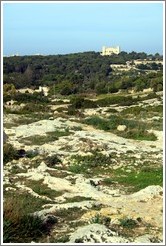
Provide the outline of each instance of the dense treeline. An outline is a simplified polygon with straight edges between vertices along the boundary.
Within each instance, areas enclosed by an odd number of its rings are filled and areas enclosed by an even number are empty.
[[[28,87],[36,88],[39,86],[48,86],[51,88],[50,93],[58,93],[65,95],[73,94],[83,92],[95,92],[100,93],[115,92],[119,89],[125,89],[129,87],[135,86],[138,78],[138,74],[130,73],[120,76],[112,75],[112,70],[110,66],[112,64],[125,64],[126,61],[138,59],[163,59],[159,54],[149,55],[143,52],[139,53],[133,52],[130,53],[122,52],[118,55],[106,56],[102,57],[99,53],[93,52],[85,52],[81,53],[62,55],[36,56],[24,56],[4,57],[4,84],[12,84],[16,89]],[[146,87],[152,84],[152,80],[160,78],[160,85],[162,78],[162,74],[160,71],[159,75],[153,74],[146,85]],[[144,86],[142,81],[147,80],[146,75],[143,76],[138,82],[140,87]],[[158,66],[154,69],[157,70]]]

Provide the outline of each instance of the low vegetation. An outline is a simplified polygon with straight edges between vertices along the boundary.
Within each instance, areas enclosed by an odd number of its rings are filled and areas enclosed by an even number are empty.
[[[37,181],[33,180],[29,180],[25,182],[26,186],[30,187],[32,190],[40,196],[44,196],[49,198],[51,199],[55,199],[55,197],[59,196],[63,193],[55,190],[50,189],[46,184],[43,184],[43,180],[39,180]]]
[[[98,116],[94,116],[87,118],[84,121],[83,119],[83,123],[90,125],[92,125],[97,128],[101,130],[108,131],[115,133],[120,136],[125,138],[129,138],[137,140],[145,140],[154,141],[158,138],[153,134],[155,133],[150,133],[147,131],[150,127],[151,126],[147,123],[139,121],[122,118],[121,116],[113,115],[111,114],[109,118],[107,119],[102,118]],[[120,125],[124,125],[126,126],[126,130],[122,132],[117,131],[117,127]]]
[[[51,132],[47,132],[46,135],[40,136],[42,135],[35,135],[23,138],[22,140],[25,144],[30,145],[42,145],[46,143],[55,141],[59,139],[59,138],[63,136],[67,136],[71,134],[71,132],[67,129],[66,129],[63,131],[56,130]]]
[[[73,156],[72,157],[71,163],[69,167],[69,171],[73,172],[74,173],[93,173],[93,169],[97,168],[101,168],[105,166],[109,166],[112,163],[111,156],[106,156],[101,153],[97,151],[93,152],[92,151],[92,155],[82,156],[77,155]]]
[[[40,238],[44,235],[48,234],[49,230],[43,223],[43,222],[39,217],[35,216],[34,217],[31,213],[40,208],[42,204],[45,204],[45,201],[38,198],[35,198],[31,196],[31,195],[27,193],[28,194],[19,194],[19,196],[15,195],[9,196],[11,195],[6,196],[4,201],[3,218],[4,222],[3,227],[3,242],[6,243],[24,243],[39,239]]]
[[[56,165],[60,164],[61,162],[60,158],[55,154],[54,155],[48,156],[44,158],[44,160],[47,166],[51,168],[56,167]]]
[[[102,181],[107,185],[111,185],[115,182],[119,182],[117,183],[124,186],[128,189],[128,192],[136,192],[147,187],[147,186],[154,185],[158,185],[162,186],[163,184],[163,171],[162,167],[160,168],[142,168],[141,170],[128,172],[120,168],[113,171],[110,178],[106,178]]]
[[[18,152],[11,144],[7,143],[6,142],[3,146],[3,163],[6,164],[8,162],[13,160],[14,159],[19,159]]]

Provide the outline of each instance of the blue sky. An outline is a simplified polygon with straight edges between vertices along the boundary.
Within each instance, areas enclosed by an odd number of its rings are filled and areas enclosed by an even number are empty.
[[[129,52],[133,51],[140,52],[144,51],[149,54],[159,52],[161,55],[163,51],[163,6],[161,2],[132,3],[108,2],[83,3],[79,2],[67,3],[63,2],[59,3],[55,2],[50,3],[46,2],[34,3],[30,3],[26,2],[3,3],[3,49],[4,55],[10,55],[18,53],[21,55],[27,55],[39,53],[44,55],[49,54],[61,54],[74,53],[88,51],[101,51],[102,46],[120,46],[121,50]]]

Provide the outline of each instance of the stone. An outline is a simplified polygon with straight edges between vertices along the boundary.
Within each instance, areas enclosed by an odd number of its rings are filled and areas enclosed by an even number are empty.
[[[120,131],[125,131],[127,127],[125,126],[127,125],[118,125],[117,130]]]
[[[45,225],[49,225],[47,224],[52,225],[58,222],[58,220],[55,216],[51,214],[47,214],[45,217],[44,219],[43,217],[43,221],[42,224]]]
[[[100,224],[95,223],[88,225],[78,228],[70,237],[70,243],[101,243],[105,242],[110,243],[125,243],[130,242],[129,240],[123,237],[118,236],[116,232],[112,231],[106,227],[107,226]]]
[[[8,138],[7,133],[6,135],[5,131],[3,131],[3,143],[7,142]]]
[[[151,238],[154,236],[147,234],[140,236],[135,239],[134,242],[137,243],[151,243],[150,238]]]
[[[130,195],[131,198],[138,199],[138,200],[141,199],[145,201],[149,199],[151,199],[156,196],[160,196],[161,193],[162,195],[163,189],[161,186],[157,185],[152,185],[150,186],[149,186],[135,193]]]
[[[26,151],[24,149],[20,149],[19,148],[18,153],[19,158],[22,158],[26,156]]]

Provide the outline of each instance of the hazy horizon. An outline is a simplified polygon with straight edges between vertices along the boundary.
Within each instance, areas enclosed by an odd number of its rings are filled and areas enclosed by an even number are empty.
[[[43,55],[61,55],[93,51],[97,52],[101,52],[102,46],[120,46],[121,50],[128,53],[133,51],[138,52],[144,52],[148,54],[163,53],[163,2],[147,2],[143,3],[133,2],[97,2],[93,3],[71,2],[53,2],[49,3],[45,2],[35,3],[25,1],[24,3],[16,2],[3,2],[3,56],[10,56],[19,54],[19,56],[40,54]]]
[[[94,52],[99,53],[102,51],[98,51],[91,50],[87,51],[81,51],[68,53],[64,53],[52,54],[54,53],[50,54],[41,54],[37,53],[31,54],[23,54],[25,55],[19,54],[20,53],[5,55],[4,53],[3,57],[7,57],[20,56],[51,56],[56,55],[54,56],[58,55],[56,56],[61,55],[67,55],[76,54],[90,52]],[[121,52],[125,52],[129,53],[133,52],[140,53],[144,52],[145,53],[148,55],[155,55],[157,53],[160,55],[164,55],[158,52],[152,53],[147,53],[144,51],[137,51],[133,50],[128,52],[124,50],[121,50]]]

